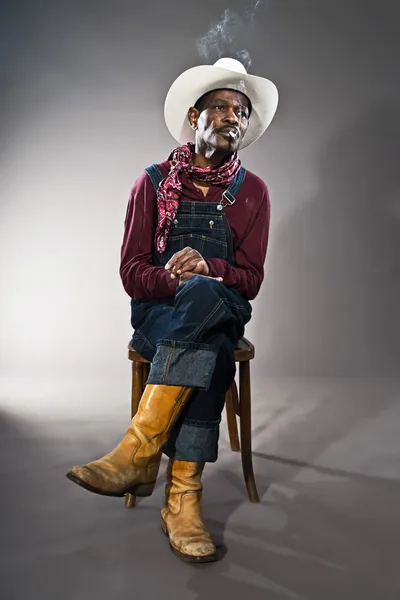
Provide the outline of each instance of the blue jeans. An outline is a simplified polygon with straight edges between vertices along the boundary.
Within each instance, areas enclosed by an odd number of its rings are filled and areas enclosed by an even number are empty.
[[[227,287],[222,283],[197,275],[178,287],[175,297],[166,299],[131,301],[132,311],[132,326],[135,331],[132,342],[136,350],[152,363],[147,383],[186,386],[195,389],[174,427],[164,450],[167,456],[180,460],[199,462],[216,462],[218,453],[219,426],[224,405],[225,394],[232,384],[236,371],[234,352],[239,339],[243,336],[245,325],[250,319],[252,310],[250,303],[233,289]]]

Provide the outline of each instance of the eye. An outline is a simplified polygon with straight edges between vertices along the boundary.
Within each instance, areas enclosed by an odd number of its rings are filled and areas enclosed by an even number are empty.
[[[218,105],[214,107],[217,109],[221,109],[224,110],[225,108],[226,107],[222,105]]]

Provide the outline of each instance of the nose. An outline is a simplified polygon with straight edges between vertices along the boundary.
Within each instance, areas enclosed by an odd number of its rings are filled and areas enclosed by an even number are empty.
[[[229,122],[231,124],[238,124],[239,122],[239,120],[233,108],[231,107],[227,113],[224,120],[227,122]]]

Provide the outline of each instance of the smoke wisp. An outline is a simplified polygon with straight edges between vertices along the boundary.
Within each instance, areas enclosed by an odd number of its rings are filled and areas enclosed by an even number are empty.
[[[221,57],[226,56],[238,59],[245,67],[247,71],[251,65],[251,59],[249,51],[246,49],[237,50],[238,46],[245,40],[247,34],[254,25],[254,19],[257,11],[263,0],[256,0],[253,6],[245,11],[242,16],[228,8],[223,13],[219,21],[213,24],[208,32],[196,40],[196,45],[199,55],[208,62],[214,62]]]

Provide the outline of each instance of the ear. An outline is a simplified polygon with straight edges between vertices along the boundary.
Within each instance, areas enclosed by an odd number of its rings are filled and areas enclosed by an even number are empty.
[[[197,123],[200,112],[195,108],[194,107],[190,107],[188,111],[188,117],[189,123],[193,130],[197,129]]]

